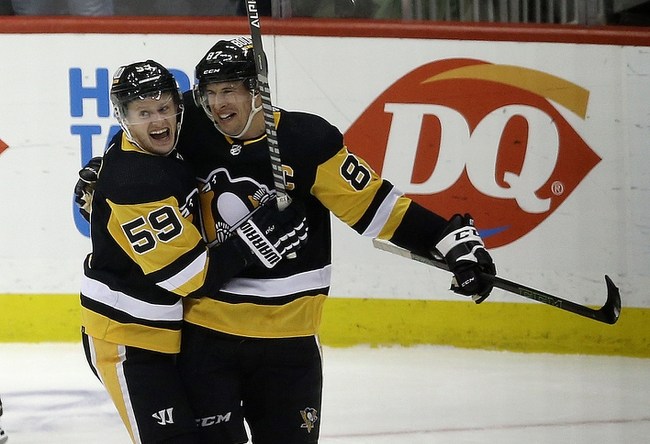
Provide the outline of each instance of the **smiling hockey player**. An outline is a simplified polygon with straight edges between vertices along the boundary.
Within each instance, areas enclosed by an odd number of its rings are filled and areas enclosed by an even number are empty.
[[[176,81],[166,68],[151,59],[122,67],[114,75],[110,99],[121,128],[104,155],[100,170],[85,169],[81,175],[96,175],[91,205],[87,194],[79,197],[88,207],[91,225],[92,253],[85,259],[81,290],[83,346],[90,366],[108,391],[134,443],[198,443],[195,415],[190,407],[175,364],[180,345],[183,313],[181,297],[199,297],[214,293],[233,275],[266,259],[269,249],[275,254],[274,262],[266,265],[272,267],[288,254],[298,250],[306,237],[305,217],[292,206],[281,214],[274,205],[258,205],[255,211],[240,222],[240,229],[260,233],[254,245],[244,236],[234,236],[210,249],[203,241],[198,224],[200,219],[198,197],[194,175],[175,150],[181,126],[184,107]]]
[[[228,412],[230,421],[205,421],[201,434],[210,442],[246,443],[243,418],[249,423],[254,443],[313,443],[318,442],[322,388],[322,369],[318,336],[322,307],[331,284],[331,213],[363,236],[384,238],[400,246],[429,255],[435,248],[447,260],[459,283],[453,290],[481,301],[491,293],[491,282],[481,277],[481,272],[495,274],[495,268],[470,218],[458,215],[447,221],[411,201],[345,146],[341,132],[318,115],[276,109],[274,115],[288,195],[306,208],[310,237],[295,259],[284,261],[272,269],[250,269],[228,282],[215,296],[186,301],[183,343],[179,362],[192,404],[201,419]],[[258,195],[275,193],[251,39],[242,37],[217,42],[197,65],[193,97],[197,107],[188,106],[178,150],[191,165],[202,184],[201,203],[205,233],[209,240],[220,241],[235,221],[245,215]],[[186,92],[186,102],[192,99]]]
[[[277,443],[290,444],[317,443],[319,438],[322,394],[322,363],[318,336],[323,305],[329,291],[331,274],[331,214],[365,237],[384,239],[418,254],[443,256],[454,276],[452,290],[480,302],[489,296],[493,282],[483,274],[496,275],[495,266],[469,216],[455,215],[448,221],[410,200],[346,146],[340,131],[322,118],[312,114],[275,109],[274,118],[287,191],[293,203],[304,207],[310,235],[295,259],[281,261],[274,267],[249,267],[226,282],[217,292],[201,299],[185,299],[184,325],[179,368],[204,441],[233,444],[248,442],[244,421],[249,425],[253,444]],[[190,166],[199,182],[203,233],[209,243],[220,244],[240,232],[238,222],[275,193],[252,43],[246,36],[217,42],[197,64],[194,90],[185,94],[186,113],[177,149]],[[77,197],[87,188],[81,183]]]

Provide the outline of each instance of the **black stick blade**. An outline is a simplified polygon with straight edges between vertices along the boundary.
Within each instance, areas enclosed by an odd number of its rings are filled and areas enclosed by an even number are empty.
[[[605,275],[605,279],[607,287],[607,299],[605,304],[599,311],[602,321],[609,324],[614,324],[618,321],[621,311],[621,301],[619,289],[607,275]]]

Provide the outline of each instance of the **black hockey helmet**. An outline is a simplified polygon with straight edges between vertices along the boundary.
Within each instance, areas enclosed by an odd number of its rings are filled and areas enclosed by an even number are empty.
[[[181,126],[184,108],[180,89],[174,77],[168,69],[153,60],[140,61],[118,68],[113,77],[110,95],[110,99],[113,106],[115,116],[128,137],[132,140],[131,134],[128,128],[128,123],[126,119],[128,104],[137,99],[153,98],[159,99],[163,93],[170,93],[176,105],[178,116],[176,138]]]
[[[252,41],[250,37],[240,37],[229,40],[222,40],[217,42],[205,55],[197,65],[195,69],[195,86],[202,87],[209,83],[241,80],[249,82],[245,85],[252,90],[256,88],[256,83],[257,75],[254,55]]]
[[[111,87],[110,98],[113,105],[116,116],[118,120],[123,119],[126,115],[126,107],[132,100],[159,96],[165,92],[171,93],[176,105],[180,107],[182,112],[182,96],[176,81],[172,74],[162,65],[152,60],[134,63],[120,67],[114,74]]]
[[[207,52],[195,68],[195,81],[193,89],[193,96],[195,104],[204,110],[209,119],[212,120],[218,130],[222,131],[214,119],[205,90],[206,86],[211,83],[235,81],[243,81],[245,86],[251,94],[251,112],[246,125],[240,134],[236,135],[223,133],[231,137],[239,138],[250,126],[253,118],[262,108],[261,104],[256,106],[255,100],[259,93],[256,66],[252,40],[249,36],[243,36],[228,40],[220,40]]]

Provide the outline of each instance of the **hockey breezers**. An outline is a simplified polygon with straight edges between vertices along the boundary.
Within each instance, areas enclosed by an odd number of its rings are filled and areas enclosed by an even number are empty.
[[[497,276],[489,276],[493,281],[495,287],[575,314],[608,324],[615,324],[620,316],[621,308],[621,302],[619,290],[609,277],[605,274],[605,279],[607,287],[607,299],[604,305],[598,309],[593,309],[549,294]],[[451,271],[444,261],[419,255],[385,241],[374,239],[373,243],[374,247],[379,249],[447,271]]]

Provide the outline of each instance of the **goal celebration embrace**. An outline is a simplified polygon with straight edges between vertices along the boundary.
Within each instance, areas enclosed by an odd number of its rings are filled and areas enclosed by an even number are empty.
[[[153,118],[176,101],[162,94],[173,88],[151,89],[164,73],[164,68],[141,71],[134,65],[132,77],[114,82],[113,93],[117,116],[128,114],[131,107],[148,120],[142,124],[123,118],[124,133],[119,133],[102,160],[96,159],[83,170],[75,192],[81,207],[89,216],[94,251],[101,236],[127,257],[138,259],[131,273],[142,276],[142,290],[148,281],[152,294],[146,293],[146,303],[183,297],[182,338],[180,349],[151,346],[151,353],[175,356],[180,400],[189,405],[199,426],[195,432],[186,428],[175,433],[197,435],[197,442],[247,442],[244,419],[250,428],[253,442],[318,442],[322,391],[321,349],[318,340],[322,306],[331,285],[331,213],[360,234],[387,239],[404,248],[427,255],[437,248],[455,273],[453,290],[481,302],[490,295],[495,268],[468,216],[457,215],[448,221],[411,201],[345,146],[341,133],[320,116],[273,109],[284,170],[289,170],[286,189],[292,203],[281,211],[271,212],[276,200],[265,131],[265,122],[251,40],[244,37],[217,42],[196,66],[197,84],[175,106],[183,106],[182,125],[176,134],[174,121],[165,126]],[[169,212],[169,202],[188,202],[185,197],[168,198],[158,175],[151,188],[158,200],[146,203],[143,190],[123,197],[104,198],[105,183],[114,180],[109,165],[113,154],[148,151],[137,135],[156,144],[169,140],[159,155],[162,162],[175,160],[180,172],[165,180],[179,179],[187,168],[197,178],[200,219],[205,245],[193,234],[187,251],[162,269],[169,259],[167,236],[180,239],[195,225],[182,222],[196,206]],[[88,357],[98,356],[93,343],[115,344],[109,332],[129,329],[127,320],[104,309],[102,297],[87,293],[97,285],[82,288],[82,304],[91,314],[85,330],[90,339]],[[152,407],[143,402],[143,411],[125,412],[123,418],[135,441],[138,431],[150,430],[153,436],[170,433],[170,427],[157,429],[152,423]],[[166,214],[151,220],[151,242],[133,227],[147,227],[146,219],[129,220],[138,204],[149,214]],[[146,346],[135,334],[132,339],[120,333],[124,345],[137,351]],[[86,275],[95,281],[98,271],[93,264],[100,252],[92,251]],[[122,83],[135,90],[120,102],[118,91]],[[122,404],[123,392],[116,403],[123,410],[140,405],[134,401]],[[123,220],[121,231],[113,232],[111,220]],[[112,329],[92,328],[97,317]],[[133,239],[122,239],[119,233],[132,229]],[[129,353],[118,365],[128,368],[131,360]],[[117,213],[119,205],[126,206],[123,219]],[[131,316],[149,318],[151,314],[133,312]],[[114,215],[105,220],[103,205]],[[189,284],[204,283],[188,293]],[[349,167],[354,167],[358,173],[351,177]],[[135,375],[133,385],[143,384]],[[142,107],[152,101],[151,110]],[[166,409],[162,403],[154,411]]]
[[[450,271],[450,290],[480,305],[498,288],[604,323],[616,323],[621,307],[619,291],[607,276],[607,303],[598,311],[498,277],[497,268],[467,208],[456,208],[448,219],[416,203],[348,146],[341,131],[320,115],[273,106],[268,79],[268,63],[263,48],[255,1],[247,0],[251,35],[217,41],[196,64],[194,87],[182,94],[171,71],[153,59],[127,63],[114,74],[110,98],[120,129],[103,155],[92,159],[80,172],[74,195],[82,214],[90,221],[92,249],[85,260],[81,292],[83,343],[89,366],[109,393],[133,442],[140,443],[306,444],[319,442],[322,421],[323,381],[322,351],[319,340],[323,306],[330,290],[332,270],[332,215],[363,237],[374,240],[376,247]]]

